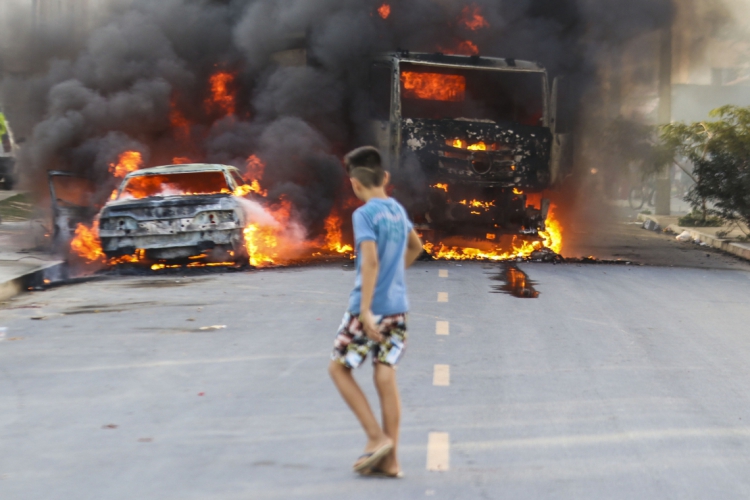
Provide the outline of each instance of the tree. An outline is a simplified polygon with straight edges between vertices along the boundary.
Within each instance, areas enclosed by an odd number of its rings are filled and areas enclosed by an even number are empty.
[[[694,208],[702,210],[704,222],[709,213],[715,215],[728,222],[741,222],[750,227],[750,107],[724,106],[711,112],[710,116],[718,120],[687,124],[681,123],[667,125],[661,128],[662,145],[670,152],[672,158],[685,157],[695,166],[692,175],[696,183],[685,198]],[[713,208],[708,208],[710,202]]]

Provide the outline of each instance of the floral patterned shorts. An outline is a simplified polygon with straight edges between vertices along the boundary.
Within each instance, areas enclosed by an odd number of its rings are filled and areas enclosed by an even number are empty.
[[[359,367],[371,351],[373,355],[373,363],[379,363],[389,366],[396,366],[404,351],[407,337],[406,328],[407,314],[399,314],[387,316],[375,316],[375,320],[384,338],[380,343],[370,340],[365,334],[358,316],[347,312],[345,314],[335,340],[331,359],[339,362],[351,369]]]

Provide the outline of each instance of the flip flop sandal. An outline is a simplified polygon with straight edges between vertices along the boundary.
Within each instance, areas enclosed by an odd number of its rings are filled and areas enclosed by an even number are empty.
[[[353,468],[355,472],[362,473],[363,470],[369,469],[377,463],[393,449],[393,444],[390,443],[383,446],[371,453],[367,453],[360,456],[357,460],[363,460],[355,464]]]
[[[394,478],[403,478],[404,476],[403,471],[399,471],[395,473],[389,473],[379,469],[370,469],[367,471],[363,472],[363,475],[370,477]]]

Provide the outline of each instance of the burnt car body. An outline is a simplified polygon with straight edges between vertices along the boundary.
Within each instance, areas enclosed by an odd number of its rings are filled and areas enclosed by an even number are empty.
[[[243,233],[247,218],[240,199],[231,194],[243,183],[239,170],[232,166],[209,164],[188,164],[163,166],[135,171],[125,177],[116,193],[115,199],[105,204],[99,215],[99,236],[104,253],[110,258],[133,254],[137,251],[144,251],[146,258],[153,260],[166,260],[186,258],[215,251],[219,251],[239,261],[247,258]]]
[[[51,200],[52,225],[51,242],[52,251],[56,253],[67,250],[79,224],[89,224],[96,214],[92,197],[94,190],[94,185],[92,181],[71,172],[57,171],[48,171],[48,183]]]
[[[494,233],[498,235],[516,233],[534,234],[544,230],[550,201],[545,199],[533,206],[527,206],[527,194],[541,192],[555,185],[564,175],[563,159],[569,155],[569,135],[556,127],[557,81],[550,87],[546,70],[536,63],[510,59],[401,52],[381,55],[374,59],[370,69],[372,134],[395,174],[397,189],[395,196],[399,197],[399,171],[404,171],[415,157],[421,172],[415,177],[425,179],[423,189],[402,189],[401,199],[421,229],[481,237]],[[401,175],[413,183],[414,172]]]

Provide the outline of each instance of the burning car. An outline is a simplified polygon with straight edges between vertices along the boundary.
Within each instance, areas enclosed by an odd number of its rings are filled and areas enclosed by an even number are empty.
[[[242,206],[242,198],[234,195],[245,184],[238,169],[231,166],[211,164],[183,164],[141,169],[128,174],[99,214],[99,237],[104,254],[110,259],[142,252],[147,260],[171,260],[211,254],[224,261],[228,257],[237,262],[246,261],[247,253],[243,233],[247,216]]]

